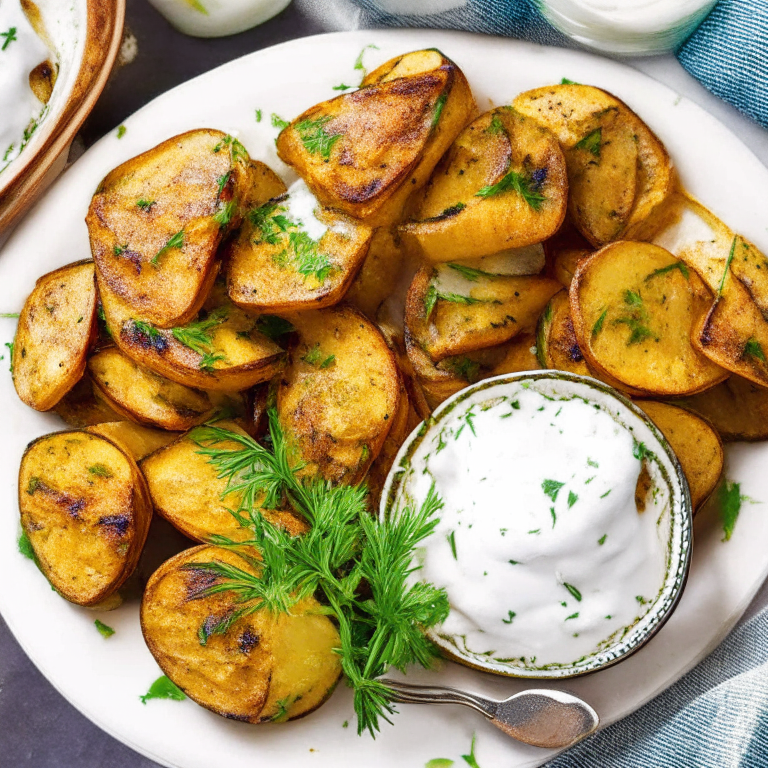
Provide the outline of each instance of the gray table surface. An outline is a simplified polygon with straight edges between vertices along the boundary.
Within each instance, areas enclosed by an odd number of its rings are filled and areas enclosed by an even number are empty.
[[[139,51],[137,59],[116,72],[81,132],[88,146],[148,101],[172,87],[199,74],[247,53],[294,38],[355,26],[353,14],[336,13],[332,22],[322,13],[326,0],[298,0],[279,16],[259,27],[237,36],[215,40],[194,39],[179,34],[144,0],[128,0],[127,27],[137,38]],[[0,765],[15,768],[154,768],[157,764],[139,755],[101,731],[71,706],[47,681],[28,659],[0,617]],[[768,165],[768,133],[710,94],[685,73],[672,56],[633,60],[628,62],[697,102],[731,128],[751,149],[763,164]],[[764,586],[745,616],[749,617],[768,603],[768,586]]]

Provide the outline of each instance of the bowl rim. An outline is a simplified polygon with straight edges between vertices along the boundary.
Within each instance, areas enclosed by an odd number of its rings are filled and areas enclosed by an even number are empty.
[[[55,167],[62,154],[66,151],[102,92],[116,60],[122,42],[127,0],[84,0],[86,4],[85,41],[77,75],[70,94],[59,111],[49,116],[44,143],[26,157],[22,154],[7,184],[0,186],[0,237],[4,234],[32,204],[54,179],[63,166]]]
[[[382,492],[378,518],[383,522],[389,517],[400,488],[407,475],[404,470],[409,464],[410,456],[443,415],[451,411],[461,401],[480,391],[500,385],[531,380],[563,380],[588,386],[612,398],[643,422],[659,443],[674,472],[674,476],[669,478],[670,483],[677,482],[681,496],[679,504],[672,504],[670,516],[670,546],[673,542],[675,520],[680,521],[679,547],[669,547],[673,553],[661,592],[667,591],[668,582],[672,584],[670,592],[666,597],[662,594],[657,603],[641,620],[651,617],[640,635],[635,639],[630,632],[631,646],[623,639],[610,648],[620,649],[598,663],[586,664],[576,668],[566,667],[545,670],[514,668],[501,669],[499,665],[482,664],[456,652],[459,648],[450,645],[431,629],[425,633],[446,658],[476,670],[504,677],[529,680],[556,681],[580,677],[604,670],[630,657],[648,643],[669,620],[679,603],[687,583],[690,570],[693,546],[693,509],[688,483],[679,461],[666,438],[648,415],[625,395],[609,385],[592,377],[563,371],[549,369],[508,373],[479,381],[455,393],[437,406],[431,415],[415,428],[402,445],[389,472]],[[607,651],[586,657],[595,660]]]

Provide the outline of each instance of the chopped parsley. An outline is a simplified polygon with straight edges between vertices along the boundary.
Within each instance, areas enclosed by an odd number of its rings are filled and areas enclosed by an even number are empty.
[[[338,91],[344,91],[352,89],[354,86],[347,85],[343,83],[340,84],[336,86],[333,86],[333,90]]]
[[[319,242],[312,239],[306,232],[299,230],[288,232],[288,248],[273,256],[274,262],[281,268],[292,266],[301,274],[306,277],[313,276],[320,282],[324,282],[332,271],[332,266],[329,256],[319,250]]]
[[[358,71],[361,71],[363,74],[362,80],[364,80],[367,73],[367,71],[363,63],[363,58],[365,53],[368,49],[372,49],[379,50],[378,46],[374,44],[368,44],[361,50],[355,61],[353,68]]]
[[[434,129],[438,124],[444,108],[445,104],[447,100],[447,94],[443,93],[437,98],[435,105],[431,126]]]
[[[127,130],[125,126],[123,125],[118,126],[118,127],[116,131],[116,135],[118,139],[122,139],[124,135],[125,135]]]
[[[538,211],[546,198],[538,189],[539,184],[521,174],[514,171],[509,171],[501,180],[494,184],[482,188],[474,195],[485,198],[493,196],[509,191],[513,191],[520,195],[532,209]]]
[[[601,546],[604,544],[607,538],[607,534],[605,534],[598,540],[598,544]]]
[[[587,151],[595,157],[599,159],[601,155],[602,139],[602,128],[597,128],[575,144],[574,148]]]
[[[305,148],[309,154],[318,154],[326,161],[330,160],[330,155],[334,146],[342,137],[342,133],[328,134],[325,130],[325,125],[332,120],[332,116],[325,116],[315,119],[306,119],[298,123],[295,128]]]
[[[110,637],[115,634],[115,630],[111,627],[102,622],[98,619],[94,620],[94,624],[99,633],[106,639]]]
[[[257,123],[261,123],[263,114],[261,109],[256,109],[255,112],[255,119]]]
[[[159,258],[169,251],[183,248],[185,239],[184,234],[184,228],[171,237],[152,259],[151,262],[154,266],[158,266]]]
[[[724,535],[722,542],[729,541],[733,533],[734,528],[740,512],[743,501],[749,501],[748,497],[741,494],[740,487],[740,483],[730,482],[725,479],[718,490],[717,499],[720,510],[720,513]]]
[[[446,758],[435,758],[430,760],[425,764],[425,768],[450,768],[454,765],[454,761]]]
[[[485,129],[487,133],[494,135],[504,133],[506,132],[503,124],[498,114],[494,114],[488,127]]]
[[[547,496],[554,502],[556,501],[559,491],[566,484],[564,483],[549,479],[545,479],[542,483],[542,489]]]
[[[143,211],[148,212],[155,203],[155,200],[148,200],[144,198],[140,198],[136,203],[137,207],[138,207]]]
[[[36,562],[36,556],[30,540],[26,532],[22,532],[17,541],[18,551],[25,557]]]
[[[571,508],[578,500],[579,496],[572,491],[569,491],[568,500],[568,507]]]
[[[148,691],[145,695],[139,697],[143,704],[146,704],[148,700],[157,699],[167,699],[177,701],[183,701],[186,697],[182,690],[177,686],[166,676],[160,676],[150,687]]]

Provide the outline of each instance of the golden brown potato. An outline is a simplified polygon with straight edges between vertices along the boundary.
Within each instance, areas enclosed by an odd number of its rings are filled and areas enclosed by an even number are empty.
[[[580,261],[592,253],[594,249],[578,231],[568,217],[558,232],[543,244],[546,256],[546,275],[559,281],[564,287],[568,288]]]
[[[163,328],[182,325],[192,319],[201,306],[216,275],[216,252],[224,237],[240,220],[239,202],[251,191],[253,175],[249,168],[248,154],[240,142],[218,131],[202,129],[188,132],[173,138],[115,168],[100,184],[92,201],[86,218],[100,291],[107,287],[129,307],[136,316]]]
[[[225,632],[216,632],[238,607],[230,593],[207,596],[205,591],[217,583],[217,577],[193,566],[212,562],[227,564],[258,576],[250,563],[227,549],[208,546],[198,546],[180,553],[163,564],[149,580],[141,606],[142,631],[150,651],[163,671],[189,698],[208,709],[227,718],[252,723],[294,719],[314,710],[328,698],[340,676],[340,657],[334,650],[340,646],[338,632],[328,617],[314,613],[320,605],[310,597],[293,608],[291,614],[276,616],[266,610],[259,610],[234,620]]]
[[[265,164],[251,159],[248,164],[248,174],[246,190],[240,204],[240,209],[243,215],[254,208],[258,208],[271,199],[283,195],[287,190],[285,184],[281,178]]]
[[[679,461],[689,485],[694,511],[701,507],[717,485],[723,470],[724,458],[723,446],[717,433],[709,422],[684,409],[669,404],[652,401],[635,401],[637,405],[645,412],[658,427],[669,442]]]
[[[334,210],[317,207],[312,211],[303,212],[305,195],[313,199],[310,192],[293,186],[288,193],[250,211],[238,237],[230,248],[227,275],[228,292],[232,301],[245,310],[256,312],[294,311],[327,307],[340,301],[363,263],[372,237],[372,229]],[[295,210],[291,204],[294,196],[301,201]],[[309,223],[303,219],[313,215],[315,222]]]
[[[242,498],[239,494],[226,494],[227,481],[218,477],[218,471],[200,451],[202,446],[198,441],[198,433],[193,430],[142,459],[140,466],[146,480],[155,510],[189,538],[206,543],[214,533],[241,542],[252,536],[251,530],[241,526],[229,509],[237,510]],[[292,513],[260,510],[266,519],[285,528],[294,536],[306,531],[306,524]],[[247,436],[246,432],[232,421],[218,421],[214,426]],[[215,444],[221,450],[234,450],[240,447],[234,440]]]
[[[86,432],[65,431],[38,438],[28,446],[23,456],[19,473],[19,502],[22,528],[28,537],[42,571],[57,591],[68,600],[79,605],[91,606],[101,602],[117,591],[134,570],[146,540],[152,515],[152,507],[143,477],[132,459],[109,440]]]
[[[630,393],[645,393],[657,396],[678,396],[702,391],[724,380],[728,373],[695,350],[691,342],[692,327],[711,301],[709,293],[698,275],[664,249],[648,243],[620,242],[605,246],[579,265],[570,288],[571,314],[578,344],[590,368],[615,380]]]
[[[78,429],[107,422],[121,421],[124,417],[119,414],[104,401],[95,397],[92,380],[87,372],[74,387],[59,402],[53,410],[68,426]]]
[[[294,461],[307,463],[303,473],[353,485],[364,476],[373,460],[377,457],[390,430],[400,397],[400,379],[393,355],[377,328],[361,314],[348,306],[293,315],[291,320],[299,331],[300,343],[293,352],[293,361],[283,375],[277,394],[277,411]]]
[[[672,166],[663,144],[629,107],[611,94],[591,86],[575,84],[564,84],[535,89],[519,95],[512,104],[517,110],[537,120],[557,136],[565,150],[571,194],[570,208],[576,225],[589,241],[598,246],[612,240],[640,237],[646,222],[664,202],[673,190]]]
[[[725,442],[768,440],[768,389],[733,374],[727,380],[713,388],[693,396],[675,402],[697,413],[712,423]]]
[[[204,392],[180,385],[140,366],[115,348],[106,348],[88,360],[88,369],[93,381],[95,396],[105,402],[123,418],[142,424],[172,431],[185,431],[213,416],[215,408],[209,396]]]
[[[401,269],[404,256],[399,236],[394,228],[382,227],[374,232],[366,257],[360,270],[343,299],[371,319],[375,318],[376,313],[383,301],[394,292],[401,275]]]
[[[533,370],[538,370],[542,367],[536,353],[536,336],[531,333],[525,333],[517,336],[510,342],[503,346],[504,350],[504,355],[499,362],[495,363],[488,374],[489,377],[510,373],[514,373]]]
[[[411,221],[401,226],[400,231],[406,244],[429,261],[442,262],[479,257],[540,242],[553,235],[564,219],[568,198],[568,184],[564,157],[556,138],[534,121],[504,106],[483,114],[461,133],[438,165],[415,205]]]
[[[414,341],[436,362],[448,357],[464,354],[504,343],[522,331],[533,330],[543,308],[560,286],[556,281],[540,276],[501,276],[453,264],[422,268],[413,279],[406,302],[406,324]]]
[[[160,329],[131,315],[129,308],[109,292],[103,292],[102,297],[107,325],[115,342],[123,353],[143,366],[179,384],[214,391],[232,392],[246,389],[275,376],[286,364],[286,354],[278,343],[291,329],[290,324],[274,316],[250,316],[229,301],[223,283],[216,283],[197,318],[191,323],[171,329]]]
[[[553,297],[540,317],[537,332],[537,355],[542,367],[548,369],[562,370],[585,376],[591,375],[579,346],[571,316],[568,292],[563,289]]]
[[[87,427],[86,431],[103,437],[111,441],[137,462],[157,450],[167,445],[179,437],[178,433],[152,429],[140,425],[130,421],[116,421],[101,423]]]
[[[340,210],[373,226],[386,226],[398,220],[408,196],[424,184],[442,155],[472,116],[476,106],[469,85],[460,69],[436,49],[408,53],[391,60],[367,75],[360,89],[314,106],[295,119],[277,138],[278,155],[300,174],[323,205]]]
[[[14,346],[13,379],[16,390],[21,400],[36,410],[44,411],[52,409],[80,379],[85,369],[85,358],[89,343],[94,333],[96,302],[93,261],[83,261],[60,268],[39,278],[34,289],[27,299],[20,314]]]

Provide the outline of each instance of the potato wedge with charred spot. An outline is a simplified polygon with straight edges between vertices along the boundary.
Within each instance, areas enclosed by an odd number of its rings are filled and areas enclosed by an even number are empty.
[[[361,480],[371,463],[378,455],[389,432],[400,397],[400,379],[393,355],[377,328],[361,314],[348,306],[290,316],[298,330],[301,341],[293,352],[293,361],[281,379],[277,395],[277,409],[293,461],[305,463],[304,474],[351,484]]]
[[[543,244],[546,257],[546,268],[545,273],[550,277],[559,281],[564,287],[568,288],[580,261],[590,255],[594,249],[582,235],[576,229],[570,220],[566,219],[559,232]]]
[[[315,200],[302,182],[298,182],[284,195],[250,211],[238,237],[230,247],[227,274],[228,293],[232,301],[245,310],[255,312],[294,311],[327,307],[340,301],[363,263],[372,237],[372,229],[341,213],[314,205]]]
[[[560,286],[556,281],[541,276],[500,276],[452,265],[440,265],[435,268],[424,267],[415,277],[406,299],[406,324],[414,340],[436,362],[448,357],[464,354],[504,343],[525,330],[533,330],[543,308]]]
[[[177,136],[117,167],[105,177],[93,197],[86,220],[100,289],[107,287],[138,316],[160,327],[171,327],[189,322],[200,308],[216,275],[216,252],[224,237],[240,220],[239,203],[250,191],[252,179],[247,152],[237,140],[218,131],[200,129]]]
[[[152,508],[145,482],[134,461],[112,442],[100,436],[78,431],[66,431],[38,438],[29,445],[23,456],[19,473],[19,502],[22,528],[28,537],[42,571],[57,591],[68,600],[79,605],[92,606],[103,601],[118,590],[135,568],[147,537],[152,514]]]
[[[732,375],[726,381],[704,392],[674,402],[700,415],[713,425],[725,442],[768,440],[768,389],[736,375]]]
[[[217,283],[196,319],[190,323],[170,329],[161,329],[132,315],[129,308],[110,292],[102,294],[105,317],[114,341],[123,353],[141,365],[179,384],[214,391],[232,392],[245,389],[273,378],[286,364],[286,354],[278,343],[291,329],[290,324],[274,316],[250,316],[229,301],[223,284]]]
[[[579,265],[570,288],[571,315],[579,347],[590,368],[615,380],[630,393],[645,393],[658,396],[680,396],[704,390],[727,378],[727,372],[696,350],[691,343],[691,334],[695,324],[711,302],[711,296],[698,275],[664,249],[648,243],[618,242],[604,247]]]
[[[512,248],[519,248],[543,241],[557,231],[564,219],[568,198],[568,187],[565,160],[556,138],[547,130],[531,119],[504,107],[484,114],[463,130],[441,161],[414,205],[412,220],[399,228],[406,245],[429,261],[441,262],[482,257]]]
[[[611,94],[591,86],[575,84],[564,84],[535,89],[519,95],[512,104],[517,110],[539,121],[557,136],[565,150],[572,197],[569,205],[576,225],[589,241],[598,246],[621,237],[626,239],[642,237],[645,224],[663,204],[673,189],[672,165],[664,146],[643,121],[625,104]]]
[[[68,426],[78,429],[107,422],[117,422],[123,420],[123,416],[101,399],[96,398],[91,377],[86,373],[80,380],[59,402],[53,410]]]
[[[313,613],[320,605],[311,597],[295,606],[290,615],[275,615],[266,610],[259,610],[234,620],[225,632],[217,631],[239,606],[228,592],[208,595],[206,591],[217,584],[217,577],[204,569],[206,563],[229,564],[257,577],[253,566],[233,551],[209,546],[198,546],[180,553],[163,564],[149,580],[141,606],[142,631],[150,651],[165,674],[191,699],[206,708],[227,718],[252,723],[299,717],[319,707],[331,693],[340,675],[340,657],[334,651],[340,644],[338,632],[328,617]]]
[[[579,346],[571,316],[568,292],[563,289],[553,297],[540,317],[537,330],[536,344],[538,359],[542,368],[568,371],[581,375],[591,375]]]
[[[229,510],[238,508],[241,498],[238,494],[227,494],[227,480],[218,477],[218,471],[200,451],[212,443],[203,439],[207,432],[202,428],[176,438],[172,443],[161,448],[142,460],[140,466],[146,480],[155,510],[188,537],[201,542],[208,541],[213,534],[225,536],[237,542],[252,537],[251,531],[241,526]],[[286,529],[294,536],[306,531],[306,524],[290,512],[281,512],[262,509],[261,512],[267,520]],[[246,438],[248,434],[232,421],[218,421],[213,426]],[[242,447],[234,439],[215,443],[217,450],[237,450]]]
[[[119,421],[115,422],[107,422],[87,427],[86,431],[103,437],[111,441],[138,463],[145,457],[172,442],[179,437],[178,433],[148,428],[130,421]]]
[[[277,146],[280,158],[296,169],[322,204],[342,211],[373,226],[386,226],[398,220],[408,197],[425,183],[440,158],[473,114],[475,105],[469,85],[460,69],[437,50],[415,51],[389,61],[366,76],[360,89],[314,106],[295,119],[278,137]]]
[[[176,383],[140,366],[115,348],[107,348],[88,359],[88,369],[94,384],[94,394],[124,418],[142,424],[172,431],[185,431],[211,417],[216,409],[206,393]]]
[[[689,485],[694,511],[701,507],[714,490],[721,476],[724,463],[724,455],[722,443],[716,431],[708,421],[684,409],[669,404],[652,401],[635,401],[637,405],[646,413],[666,437],[679,460]]]
[[[13,379],[16,390],[21,400],[36,410],[44,411],[52,409],[80,379],[85,368],[85,356],[95,328],[96,293],[93,261],[83,261],[58,269],[38,279],[20,314],[14,345]]]
[[[396,289],[399,279],[404,256],[399,236],[393,228],[383,227],[374,231],[365,260],[345,296],[344,300],[371,319],[375,318],[376,313],[380,306]]]

